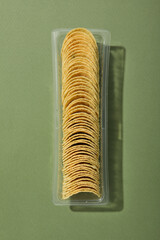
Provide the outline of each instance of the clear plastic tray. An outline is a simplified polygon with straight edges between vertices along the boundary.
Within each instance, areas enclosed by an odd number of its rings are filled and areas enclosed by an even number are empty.
[[[54,158],[54,166],[53,189],[53,201],[55,205],[97,205],[106,204],[109,200],[108,177],[108,170],[107,166],[108,162],[107,145],[107,130],[108,120],[107,116],[108,108],[107,104],[108,96],[108,76],[109,56],[109,52],[110,40],[111,36],[109,31],[105,30],[95,29],[89,29],[95,37],[98,46],[99,52],[99,65],[100,69],[99,73],[100,75],[99,79],[100,89],[100,138],[99,142],[100,150],[100,155],[99,159],[100,163],[100,187],[101,197],[99,198],[91,193],[79,193],[73,196],[68,199],[62,199],[62,183],[63,179],[62,170],[62,114],[61,91],[61,50],[63,41],[66,35],[71,29],[57,29],[52,32],[52,44],[53,64],[54,94],[55,99],[54,100]]]

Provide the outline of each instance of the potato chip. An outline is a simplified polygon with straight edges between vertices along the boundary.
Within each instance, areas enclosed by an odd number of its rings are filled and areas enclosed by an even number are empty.
[[[78,112],[79,113],[84,113],[82,112],[89,114],[87,115],[93,117],[96,122],[97,120],[97,116],[98,118],[97,113],[98,115],[97,109],[94,109],[89,106],[87,102],[87,100],[85,105],[81,104],[80,104],[77,106],[73,106],[73,107],[68,109],[65,111],[65,115],[67,114],[71,114],[71,115]],[[73,96],[72,101],[74,98]]]
[[[75,57],[74,59],[68,60],[69,61],[65,64],[63,64],[63,70],[64,68],[63,74],[65,75],[68,71],[69,73],[69,70],[75,69],[77,67],[79,70],[81,66],[83,66],[87,69],[88,67],[92,73],[93,71],[95,75],[96,74],[97,77],[98,73],[99,73],[97,67],[96,69],[96,64],[91,61],[88,61],[88,59],[84,57]]]
[[[91,72],[85,69],[81,70],[83,69],[79,69],[75,70],[71,72],[66,76],[63,76],[62,82],[63,80],[62,91],[63,89],[64,84],[67,84],[72,81],[72,79],[76,77],[79,78],[87,78],[89,83],[90,83],[94,86],[98,93],[99,91],[99,85],[97,81],[97,78],[94,77]]]
[[[97,46],[97,44],[94,37],[91,32],[86,29],[82,28],[78,28],[71,30],[66,36],[63,43],[62,48],[63,49],[67,43],[68,39],[69,39],[75,36],[77,38],[79,37],[76,35],[80,35],[79,34],[85,37],[91,42],[92,42],[93,47],[94,46]]]
[[[65,57],[63,55],[63,65],[64,67],[67,63],[68,64],[69,61],[76,58],[81,58],[81,57],[91,62],[95,65],[97,65],[99,62],[99,60],[96,55],[93,55],[92,52],[88,51],[89,52],[86,52],[86,48],[84,46],[83,48],[81,47],[80,49],[76,47],[71,49],[73,50],[69,52]],[[98,67],[97,70],[99,69]]]
[[[98,173],[99,171],[99,161],[98,163],[93,155],[92,156],[88,155],[87,154],[85,151],[78,151],[73,154],[69,155],[65,160],[63,164],[63,170],[61,170],[67,174],[66,169],[68,169],[68,171],[72,171],[72,167],[77,165],[80,164],[84,164],[85,167],[85,164],[91,165],[93,167],[91,168],[97,169]]]
[[[71,174],[77,173],[76,172],[76,171],[81,170],[86,170],[86,171],[88,170],[89,172],[93,170],[97,177],[99,180],[99,170],[97,166],[91,161],[91,162],[89,161],[90,159],[85,157],[86,161],[83,161],[84,157],[82,156],[80,156],[80,159],[77,159],[78,160],[82,160],[80,161],[76,161],[76,159],[76,158],[68,164],[68,163],[65,164],[63,170],[64,174],[67,174],[69,176]]]
[[[81,90],[77,90],[76,92],[76,94],[74,90],[70,92],[68,93],[70,93],[65,99],[63,102],[64,110],[64,114],[62,115],[66,114],[66,112],[75,107],[86,106],[88,108],[98,116],[99,116],[99,113],[97,105],[99,103],[97,102],[92,98],[90,94],[86,92]]]
[[[91,32],[83,28],[78,28],[70,31],[66,36],[63,43],[61,52],[62,60],[62,94],[63,116],[63,122],[62,126],[63,134],[62,155],[63,161],[63,178],[62,197],[65,199],[75,194],[82,192],[87,192],[95,194],[96,196],[100,196],[99,179],[99,169],[100,165],[99,160],[99,85],[99,60],[97,44],[94,37]]]
[[[91,52],[98,58],[96,46],[93,46],[92,43],[88,41],[84,38],[82,37],[84,36],[77,36],[77,39],[73,38],[72,38],[68,41],[71,41],[67,44],[66,42],[66,44],[62,49],[62,53],[64,57],[68,54],[68,52],[72,51],[73,48],[76,47],[80,49],[84,47],[85,47],[87,52]]]
[[[100,197],[100,196],[99,192],[98,194],[97,191],[92,188],[88,187],[80,187],[80,188],[70,191],[71,192],[65,191],[65,193],[63,189],[63,194],[62,195],[63,199],[66,199],[76,194],[85,192],[90,193],[94,193],[94,194],[98,196],[96,197]]]
[[[66,84],[66,85],[63,89],[62,95],[63,93],[63,98],[65,98],[69,90],[75,87],[79,87],[83,89],[86,89],[87,93],[89,89],[89,92],[93,94],[92,97],[97,100],[99,100],[99,95],[97,91],[95,89],[92,84],[89,83],[88,79],[79,78],[77,79],[72,79],[72,81]]]

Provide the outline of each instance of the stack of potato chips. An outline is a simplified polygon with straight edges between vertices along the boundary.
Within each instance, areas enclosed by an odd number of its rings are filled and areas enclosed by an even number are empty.
[[[62,196],[64,200],[75,194],[82,192],[90,192],[95,194],[99,197],[100,196],[99,183],[99,57],[97,44],[94,37],[91,32],[83,28],[77,28],[70,31],[66,36],[64,40],[61,53],[62,59],[62,94],[63,116],[63,189]]]

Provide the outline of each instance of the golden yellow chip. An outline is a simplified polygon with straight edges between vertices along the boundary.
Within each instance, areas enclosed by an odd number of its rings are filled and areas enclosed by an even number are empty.
[[[86,69],[79,69],[75,70],[67,74],[67,76],[63,76],[63,82],[61,83],[65,84],[69,82],[69,81],[73,81],[71,80],[76,77],[79,78],[87,78],[90,83],[96,88],[97,92],[99,92],[99,85],[97,81],[97,79],[91,72]],[[62,88],[63,90],[63,86],[62,84]]]
[[[91,95],[89,95],[86,91],[86,93],[83,91],[77,90],[77,93],[73,93],[71,92],[69,96],[67,96],[63,102],[64,108],[64,114],[71,109],[75,108],[73,107],[83,106],[81,107],[85,106],[93,110],[91,111],[94,112],[98,117],[99,113],[97,106],[97,102],[92,98],[91,99]]]
[[[80,76],[78,77],[73,77],[69,79],[66,79],[65,84],[63,86],[62,92],[63,98],[65,97],[64,95],[66,91],[70,91],[68,90],[73,86],[74,88],[74,85],[85,86],[87,90],[89,87],[91,92],[93,91],[93,96],[95,99],[99,99],[99,94],[97,86],[95,85],[94,84],[90,78],[84,76]]]
[[[66,150],[68,151],[64,151],[63,154],[64,162],[70,157],[75,155],[75,154],[79,152],[79,153],[83,153],[82,152],[86,154],[87,155],[91,156],[96,159],[98,158],[99,152],[95,151],[97,150],[92,148],[92,147],[84,145],[76,145],[78,146],[73,146],[68,149]]]
[[[76,58],[69,60],[68,60],[66,64],[63,64],[63,68],[64,68],[63,74],[66,74],[69,70],[75,68],[73,67],[78,67],[76,68],[80,69],[80,66],[84,66],[90,68],[90,71],[95,73],[96,75],[98,74],[98,70],[96,66],[96,63],[91,61],[90,59],[90,62],[87,58],[83,57],[76,57]]]
[[[76,82],[70,85],[63,91],[63,94],[62,103],[66,97],[70,94],[79,90],[80,91],[86,93],[91,96],[92,99],[90,99],[94,102],[96,102],[96,104],[99,103],[99,98],[96,97],[96,93],[94,89],[93,88],[88,86],[86,82],[86,84],[83,83],[83,84]]]
[[[85,45],[86,50],[91,52],[92,50],[93,54],[95,54],[98,58],[97,45],[93,45],[92,42],[80,35],[78,35],[75,37],[70,38],[66,44],[64,45],[63,45],[62,49],[62,53],[64,56],[69,52],[67,51],[72,51],[72,47],[73,49],[76,45],[77,48],[83,48]]]
[[[63,122],[62,126],[63,134],[62,155],[63,161],[63,188],[62,197],[65,199],[77,193],[84,192],[90,192],[100,197],[99,178],[99,166],[100,168],[99,159],[99,60],[97,44],[94,37],[91,32],[83,28],[78,28],[70,31],[66,36],[63,43],[61,52],[62,58],[62,94],[63,116]]]
[[[63,84],[67,84],[71,77],[71,73],[72,74],[75,72],[78,74],[76,75],[80,77],[82,74],[82,76],[86,76],[91,79],[92,79],[93,84],[97,87],[98,87],[98,83],[96,81],[97,77],[95,73],[93,72],[95,71],[91,71],[89,67],[86,66],[81,64],[81,67],[80,64],[78,69],[78,66],[73,66],[72,69],[69,69],[66,75],[65,74],[65,78],[63,75],[62,82]],[[87,76],[88,73],[91,76]]]
[[[79,38],[79,35],[82,36],[87,39],[87,41],[92,43],[93,46],[97,46],[97,44],[94,37],[91,32],[86,29],[82,28],[76,28],[78,29],[74,29],[69,32],[66,36],[63,43],[62,48],[63,50],[64,48],[67,44],[67,42],[69,39],[76,38],[76,39]]]
[[[90,31],[85,28],[77,28],[73,29],[67,34],[65,39],[64,42],[64,44],[68,37],[69,37],[76,33],[81,33],[82,34],[83,33],[89,36],[90,36],[90,37],[95,45],[97,44],[95,39],[93,35]]]
[[[77,188],[73,190],[71,189],[70,191],[66,191],[64,188],[63,191],[62,195],[63,199],[66,199],[76,194],[85,192],[88,193],[92,193],[96,195],[98,196],[96,197],[100,197],[100,195],[99,191],[94,189],[95,188],[87,187],[81,187]]]
[[[63,185],[63,189],[64,193],[70,192],[71,196],[72,194],[75,190],[77,190],[81,188],[90,188],[95,190],[95,193],[96,191],[98,196],[99,194],[99,187],[97,186],[98,184],[92,182],[88,180],[89,181],[82,180],[80,181],[75,182],[75,181],[70,184],[65,184]]]
[[[77,157],[72,159],[73,160],[68,163],[70,164],[66,163],[64,165],[63,172],[69,176],[69,174],[74,174],[76,171],[81,170],[85,170],[91,172],[89,171],[94,171],[93,175],[94,174],[96,174],[97,178],[99,178],[99,171],[98,166],[94,164],[93,160],[91,159],[87,156],[78,155]]]
[[[69,156],[69,157],[65,159],[63,169],[63,173],[66,174],[68,173],[66,172],[71,172],[72,170],[73,172],[72,167],[82,164],[84,165],[84,168],[87,164],[88,166],[88,167],[92,168],[99,172],[99,162],[97,162],[94,156],[86,155],[88,154],[84,151],[77,151],[73,156],[73,154]]]
[[[78,113],[82,113],[84,112],[88,114],[88,116],[92,116],[96,122],[97,120],[97,116],[98,118],[97,113],[98,115],[97,109],[95,109],[91,108],[89,104],[87,102],[87,100],[85,105],[81,104],[77,105],[79,106],[74,106],[70,109],[67,109],[65,112],[65,114],[72,114],[76,113],[80,112]],[[71,99],[74,100],[74,98]]]
[[[81,118],[81,117],[88,120],[88,122],[93,123],[95,123],[92,125],[96,125],[98,128],[98,124],[95,118],[93,117],[91,116],[93,115],[88,115],[88,113],[84,112],[76,112],[71,115],[67,116],[66,115],[63,119],[63,128],[66,128],[69,122],[75,119],[77,119],[78,122]]]
[[[65,162],[65,164],[63,170],[63,178],[67,179],[70,175],[75,174],[76,174],[80,171],[87,171],[85,172],[92,174],[98,181],[99,179],[99,167],[95,162],[97,161],[93,161],[93,159],[82,158],[80,154],[80,159],[78,159],[74,157],[71,158],[71,161]]]
[[[93,62],[92,63],[97,65],[99,60],[96,56],[97,55],[93,55],[92,52],[86,52],[86,48],[84,47],[85,48],[80,48],[80,49],[76,47],[71,49],[73,50],[68,53],[70,54],[66,54],[65,58],[63,55],[63,66],[65,66],[70,61],[77,58],[81,58],[81,57],[88,60],[89,61]]]
[[[64,132],[67,128],[68,129],[73,126],[78,124],[82,124],[82,125],[84,124],[88,126],[88,128],[89,126],[91,130],[95,130],[96,128],[98,131],[98,126],[94,123],[96,122],[93,122],[86,118],[78,117],[80,118],[74,118],[67,123],[68,124],[63,125],[63,130]],[[64,142],[63,144],[65,144]]]

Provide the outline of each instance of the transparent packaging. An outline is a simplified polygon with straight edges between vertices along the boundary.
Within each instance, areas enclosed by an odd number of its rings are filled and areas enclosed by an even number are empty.
[[[100,127],[99,150],[100,154],[99,158],[100,166],[100,190],[101,196],[99,197],[91,193],[79,193],[73,196],[68,199],[62,199],[62,185],[63,181],[62,168],[63,163],[62,160],[62,111],[61,90],[62,86],[61,81],[62,66],[61,65],[61,50],[63,41],[66,35],[71,29],[57,29],[52,32],[52,48],[53,64],[54,102],[54,165],[53,188],[53,201],[55,205],[98,205],[107,204],[109,200],[108,177],[108,170],[107,137],[107,131],[108,119],[107,115],[108,109],[108,75],[109,57],[110,41],[111,37],[110,32],[106,30],[94,29],[89,29],[95,37],[97,44],[99,52],[99,75],[100,97],[100,117],[99,121]]]

